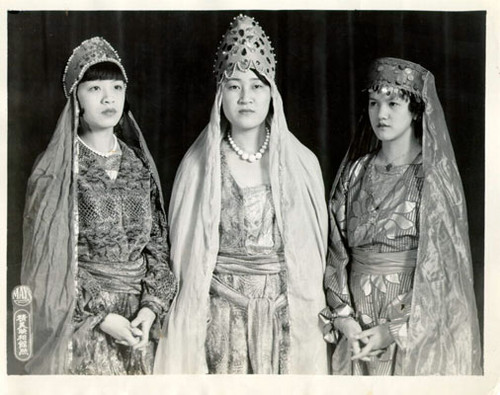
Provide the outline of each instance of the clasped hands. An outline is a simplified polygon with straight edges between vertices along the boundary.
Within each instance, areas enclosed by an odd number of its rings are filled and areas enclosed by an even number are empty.
[[[351,360],[358,360],[369,361],[370,357],[379,355],[384,352],[384,349],[394,342],[387,323],[381,324],[364,331],[361,328],[358,322],[351,317],[343,317],[335,319],[335,325],[347,338],[352,355]]]
[[[130,321],[118,314],[112,313],[108,314],[100,324],[100,328],[101,330],[114,338],[116,343],[129,346],[135,349],[143,349],[148,343],[150,329],[156,317],[155,313],[147,307],[143,307],[138,313],[134,320]]]

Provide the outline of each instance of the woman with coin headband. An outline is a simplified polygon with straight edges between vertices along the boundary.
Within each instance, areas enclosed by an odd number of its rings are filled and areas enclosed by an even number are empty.
[[[478,323],[474,292],[466,208],[462,185],[442,108],[437,95],[434,76],[418,64],[395,58],[380,58],[371,65],[366,86],[366,110],[333,187],[329,205],[331,229],[325,283],[329,308],[321,313],[327,329],[326,340],[336,344],[331,364],[334,374],[380,375],[459,375],[481,374],[481,355]]]
[[[22,283],[29,286],[33,292],[34,330],[34,356],[26,365],[28,372],[36,374],[146,374],[152,372],[156,340],[152,338],[153,330],[165,316],[176,290],[176,283],[168,264],[167,227],[158,174],[141,132],[126,104],[127,76],[118,54],[107,41],[98,36],[81,43],[73,52],[64,71],[63,86],[67,101],[48,147],[37,160],[28,183],[24,220]]]
[[[327,237],[327,215],[321,171],[316,157],[288,131],[281,98],[274,81],[276,61],[270,43],[259,24],[251,17],[241,15],[235,18],[223,39],[217,54],[214,71],[217,79],[217,91],[209,123],[185,155],[176,176],[169,211],[172,267],[181,284],[167,323],[165,336],[161,340],[155,362],[155,373],[241,373],[239,374],[327,373],[327,355],[315,309],[326,306],[322,287]]]

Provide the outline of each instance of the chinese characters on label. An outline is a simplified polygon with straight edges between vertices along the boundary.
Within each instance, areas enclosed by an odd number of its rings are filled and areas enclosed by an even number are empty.
[[[30,359],[32,355],[33,340],[32,335],[32,309],[31,305],[32,301],[32,295],[29,287],[21,285],[14,288],[12,292],[13,316],[13,326],[14,352],[17,359],[21,361],[26,361]]]

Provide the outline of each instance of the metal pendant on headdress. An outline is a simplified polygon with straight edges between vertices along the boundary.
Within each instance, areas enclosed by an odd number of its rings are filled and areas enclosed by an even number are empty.
[[[66,65],[63,75],[63,88],[66,97],[69,97],[89,67],[98,63],[107,62],[111,62],[117,64],[124,76],[125,82],[128,82],[126,72],[116,51],[106,40],[101,37],[93,37],[82,42],[79,46],[75,48]]]
[[[274,80],[276,63],[274,52],[268,37],[258,23],[253,18],[241,14],[234,18],[234,19],[225,35],[224,35],[217,51],[216,58],[214,65],[214,72],[218,83],[222,81],[224,77],[228,78],[233,74],[236,69],[243,71],[254,69],[265,76],[270,80]]]
[[[421,66],[415,63],[401,59],[388,57],[384,57],[375,60],[371,65],[369,69],[366,87],[370,92],[375,91],[379,91],[391,93],[401,90],[414,94],[417,98],[421,98],[424,84],[428,71]]]

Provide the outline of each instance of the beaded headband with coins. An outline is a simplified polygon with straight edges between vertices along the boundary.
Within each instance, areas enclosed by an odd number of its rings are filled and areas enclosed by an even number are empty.
[[[419,103],[422,98],[422,92],[426,76],[428,72],[425,68],[415,63],[401,59],[388,57],[384,57],[375,60],[371,65],[369,69],[366,90],[369,92],[380,92],[388,95],[395,94],[404,94],[406,93],[413,94]]]
[[[225,78],[230,78],[236,69],[243,71],[254,69],[265,76],[272,81],[275,77],[276,59],[269,38],[258,23],[251,17],[241,14],[235,17],[228,30],[223,37],[217,51],[216,58],[214,65],[214,72],[218,84]]]
[[[93,37],[82,42],[79,46],[75,48],[66,65],[63,75],[63,87],[66,98],[70,96],[88,69],[93,65],[104,62],[111,62],[116,64],[120,69],[126,82],[128,82],[126,72],[116,51],[106,40],[101,37]]]

